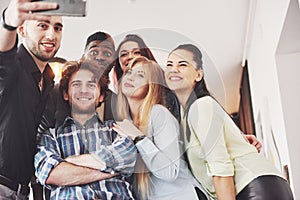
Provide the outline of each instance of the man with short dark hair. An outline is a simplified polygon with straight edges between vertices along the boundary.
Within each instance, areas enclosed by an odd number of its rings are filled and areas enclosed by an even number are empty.
[[[71,117],[67,116],[62,125],[38,135],[38,152],[35,157],[36,176],[41,184],[51,189],[51,199],[134,199],[130,190],[130,185],[124,178],[133,174],[137,152],[133,141],[128,137],[123,137],[117,134],[112,128],[115,122],[112,120],[102,122],[99,118],[96,112],[96,108],[104,97],[107,87],[108,79],[101,69],[89,62],[67,62],[60,83],[60,87],[64,100],[68,101],[71,108]]]
[[[60,46],[62,34],[62,18],[58,16],[44,16],[32,13],[34,10],[57,9],[57,3],[35,2],[28,0],[12,0],[9,5],[1,14],[0,37],[0,139],[0,199],[28,199],[29,191],[28,185],[34,173],[33,158],[36,151],[36,138],[37,128],[47,101],[49,94],[53,87],[53,81],[54,75],[47,61],[52,58],[56,53]],[[22,44],[17,48],[18,42],[17,31],[22,39]]]

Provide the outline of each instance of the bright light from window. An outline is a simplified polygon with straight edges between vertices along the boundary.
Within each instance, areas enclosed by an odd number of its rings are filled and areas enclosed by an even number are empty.
[[[53,71],[55,75],[54,81],[56,82],[54,83],[59,83],[60,80],[62,75],[63,67],[64,62],[66,62],[66,60],[62,58],[55,57],[49,61],[49,64]]]

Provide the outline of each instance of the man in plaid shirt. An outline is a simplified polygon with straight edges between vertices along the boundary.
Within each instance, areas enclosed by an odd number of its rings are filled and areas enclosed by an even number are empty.
[[[108,121],[102,122],[99,118],[95,110],[99,103],[104,97],[105,92],[107,88],[108,78],[104,75],[100,76],[99,74],[104,74],[97,67],[93,67],[91,63],[84,61],[78,62],[67,62],[60,83],[60,88],[63,93],[64,99],[68,101],[71,107],[71,117],[67,117],[62,125],[56,129],[50,129],[44,133],[38,136],[38,151],[35,157],[35,161],[36,175],[39,182],[51,190],[51,199],[134,199],[130,190],[130,185],[124,178],[133,174],[137,152],[132,140],[128,137],[122,137],[111,129],[115,121]]]

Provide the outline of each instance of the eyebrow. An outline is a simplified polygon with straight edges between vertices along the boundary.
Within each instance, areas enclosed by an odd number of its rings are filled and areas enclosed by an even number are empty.
[[[55,23],[56,27],[57,26],[63,27],[63,24],[61,23]]]
[[[110,46],[106,45],[103,45],[101,46],[112,51],[113,52],[114,51]],[[90,46],[89,49],[90,51],[90,49],[100,47],[100,46],[95,44],[95,45]]]
[[[70,84],[77,83],[82,83],[82,80],[75,80],[69,83],[72,83]],[[86,81],[89,83],[97,83],[96,78],[95,78],[92,80]]]
[[[188,61],[187,61],[179,61],[179,64],[186,63],[190,64],[189,63]]]
[[[73,80],[75,81],[71,81],[70,84],[82,82],[83,81],[77,80]]]
[[[134,48],[131,50],[123,50],[119,52],[126,52],[138,50],[142,50],[139,48]]]
[[[141,73],[145,74],[145,71],[139,70],[140,71],[136,71],[136,73]]]
[[[38,22],[44,22],[50,24],[52,23],[48,20],[38,20]],[[53,25],[63,27],[63,24],[61,23],[56,23]]]

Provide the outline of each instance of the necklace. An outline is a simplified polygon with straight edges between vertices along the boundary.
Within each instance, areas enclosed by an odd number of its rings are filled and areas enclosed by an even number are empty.
[[[40,82],[39,80],[38,86],[41,92],[43,88],[43,77],[41,77]]]

